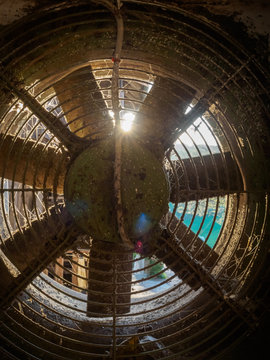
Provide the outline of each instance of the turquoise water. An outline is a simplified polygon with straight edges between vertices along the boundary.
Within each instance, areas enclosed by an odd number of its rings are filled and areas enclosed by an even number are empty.
[[[206,241],[207,245],[213,248],[217,240],[221,230],[224,219],[225,209],[225,199],[218,203],[216,199],[211,199],[211,203],[206,206],[206,200],[200,200],[193,222],[192,221],[192,218],[195,211],[195,202],[189,202],[188,206],[185,212],[184,204],[179,204],[175,215],[179,220],[184,212],[184,217],[183,221],[186,226],[188,226],[192,223],[191,229],[194,233],[197,233],[203,221],[202,227],[198,235],[203,241]],[[169,203],[169,208],[172,213],[175,204]],[[204,213],[206,214],[204,219]],[[211,231],[212,225],[213,227]]]

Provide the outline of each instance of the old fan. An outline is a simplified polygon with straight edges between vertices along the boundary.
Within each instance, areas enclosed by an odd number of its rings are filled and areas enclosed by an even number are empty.
[[[193,15],[168,7],[169,15],[164,9],[149,5],[148,13],[153,23],[146,25],[143,6],[126,0],[120,9],[120,2],[96,1],[91,4],[82,1],[67,7],[52,7],[37,13],[10,29],[6,36],[10,40],[3,46],[0,80],[2,103],[0,145],[1,207],[1,296],[3,353],[12,358],[59,359],[122,358],[133,359],[215,359],[233,343],[255,329],[265,311],[263,299],[266,289],[264,279],[258,288],[254,282],[264,271],[268,197],[265,184],[267,173],[265,149],[268,139],[264,121],[264,81],[255,60],[221,34]],[[157,46],[155,39],[146,44],[143,32],[153,33],[157,27],[162,37]],[[165,44],[172,31],[177,43],[182,35],[182,56],[173,42]],[[160,50],[165,52],[160,62],[155,58]],[[169,27],[172,20],[180,26],[174,30]],[[212,48],[208,46],[210,34],[213,42]],[[145,26],[140,34],[139,21]],[[180,63],[183,68],[174,73]],[[18,45],[22,36],[24,45]],[[23,35],[16,29],[24,29]]]

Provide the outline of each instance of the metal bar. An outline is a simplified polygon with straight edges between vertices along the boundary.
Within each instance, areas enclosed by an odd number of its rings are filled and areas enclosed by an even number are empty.
[[[120,123],[120,119],[119,94],[119,67],[122,47],[123,43],[124,29],[123,18],[120,9],[115,8],[114,13],[117,25],[117,35],[115,48],[113,58],[112,88],[112,105],[114,114],[115,122],[114,136],[115,148],[114,175],[114,185],[115,207],[116,214],[119,233],[122,240],[125,245],[131,248],[134,246],[128,237],[125,230],[124,218],[123,211],[121,189],[121,177],[122,159],[123,135],[121,129]]]
[[[117,339],[116,334],[116,330],[117,322],[116,324],[117,314],[117,288],[116,281],[117,283],[116,265],[116,261],[115,254],[113,254],[112,264],[113,270],[113,284],[112,299],[113,321],[112,328],[113,326],[112,332],[113,340],[112,347],[112,351],[113,359],[116,360],[116,355],[117,357],[116,350],[116,345],[117,345],[116,341]]]
[[[45,193],[48,192],[52,191],[53,188],[3,188],[5,189],[0,189],[0,193],[11,192],[39,192],[41,191]]]

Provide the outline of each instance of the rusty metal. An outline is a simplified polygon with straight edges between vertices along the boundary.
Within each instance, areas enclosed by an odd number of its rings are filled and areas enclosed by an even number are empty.
[[[268,74],[258,61],[228,35],[209,22],[177,5],[158,2],[145,1],[127,0],[114,2],[98,0],[91,2],[77,1],[69,9],[54,6],[24,19],[5,30],[6,43],[0,49],[1,53],[0,166],[0,209],[1,327],[0,332],[3,354],[14,358],[59,359],[215,359],[255,330],[267,311],[269,271],[267,264],[269,232],[269,178],[266,149],[269,145],[269,136],[264,120],[268,114]],[[132,130],[126,135],[130,143],[135,139],[162,164],[171,191],[167,214],[160,219],[159,225],[132,241],[133,248],[107,242],[79,230],[66,210],[67,195],[63,195],[63,183],[76,155],[88,146],[97,149],[103,142],[113,138],[113,123],[109,110],[114,110],[118,130],[126,112],[135,115]],[[122,191],[121,184],[135,174],[122,175],[116,192]],[[129,220],[124,204],[120,201],[125,218]],[[121,171],[123,152],[118,159]],[[194,108],[185,114],[188,104]],[[95,197],[94,185],[89,192]],[[110,159],[112,166],[115,159],[113,153]],[[147,189],[151,193],[151,178]]]
[[[35,98],[28,93],[25,89],[21,88],[21,85],[15,83],[5,75],[2,69],[0,79],[2,86],[5,86],[12,92],[33,112],[54,135],[62,141],[63,145],[72,152],[76,152],[83,147],[83,141],[78,138],[74,134],[70,132],[66,125],[62,123],[59,119],[49,112],[47,112]]]

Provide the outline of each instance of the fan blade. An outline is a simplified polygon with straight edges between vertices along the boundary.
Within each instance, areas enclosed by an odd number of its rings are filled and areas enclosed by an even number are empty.
[[[11,285],[12,286],[14,279],[14,274],[15,276],[13,269],[9,264],[6,260],[5,262],[3,255],[1,253],[0,262],[0,275],[1,273],[0,280],[0,301],[4,300],[7,289],[10,289]]]
[[[56,148],[46,146],[31,140],[27,140],[9,135],[0,134],[0,176],[4,178],[37,188],[42,189],[46,188],[59,194],[63,194],[64,178],[69,159],[67,152],[57,150]]]
[[[203,96],[199,98],[195,106],[187,113],[183,112],[181,116],[181,121],[178,126],[172,133],[168,142],[168,147],[174,144],[174,143],[179,137],[182,134],[193,124],[195,120],[203,116],[203,115],[210,107],[213,103],[215,98],[222,89],[229,79],[225,76],[221,79],[219,79],[214,82],[211,87],[207,90]]]
[[[170,223],[170,230],[175,233],[175,235],[180,242],[184,250],[189,252],[198,262],[202,263],[204,267],[208,269],[212,268],[215,264],[218,258],[218,256],[212,248],[198,236],[187,226],[182,222],[181,222],[175,215]],[[167,218],[170,221],[172,214],[170,212],[167,214]]]
[[[173,243],[166,240],[166,237],[161,236],[162,234],[166,234],[165,230],[157,229],[153,238],[145,241],[144,250],[144,255],[150,257],[154,255],[158,257],[160,261],[164,263],[166,267],[173,271],[179,278],[193,288],[197,290],[200,286],[198,279],[187,265],[176,252],[172,251],[170,247]],[[182,250],[189,253],[195,262],[201,263],[205,269],[211,269],[215,264],[218,258],[218,256],[213,249],[212,249],[191,230],[183,223],[178,220],[175,216],[169,225],[171,230],[177,238]],[[171,218],[172,214],[169,212],[161,222],[162,227]]]
[[[210,100],[212,95],[214,91],[213,89],[209,89],[204,96],[200,98],[196,105],[191,109],[191,111],[186,114],[185,115],[184,111],[181,117],[181,123],[177,126],[181,129],[177,131],[171,136],[171,143],[174,143],[175,140],[194,123],[194,121],[202,116],[209,108],[211,103]]]
[[[113,124],[108,112],[108,110],[100,89],[93,74],[90,66],[88,66],[75,71],[60,81],[54,84],[54,88],[60,104],[63,110],[68,123],[71,130],[79,136],[82,137],[90,136],[94,138],[98,136],[105,136],[113,130]]]
[[[73,153],[75,153],[82,149],[85,145],[85,142],[70,131],[66,125],[58,118],[48,111],[37,101],[35,97],[31,96],[28,91],[14,83],[13,80],[9,79],[7,75],[6,76],[3,71],[0,74],[0,80],[6,88],[7,88],[23,102],[25,106],[27,106],[44,124],[50,131],[53,134],[65,145],[67,149]]]
[[[178,276],[185,281],[195,290],[202,286],[210,295],[214,296],[226,306],[230,308],[238,316],[248,324],[252,321],[252,316],[245,306],[228,296],[225,288],[223,288],[219,281],[211,273],[211,268],[208,269],[205,265],[198,262],[195,256],[185,249],[182,243],[178,238],[176,234],[172,234],[168,229],[164,229],[161,234],[157,239],[155,245],[157,249],[156,252],[158,257],[166,255],[167,257],[171,257],[171,261],[178,262],[180,267],[174,267]],[[183,275],[187,279],[183,279]],[[216,259],[218,261],[218,255]]]
[[[208,197],[223,196],[230,193],[236,193],[243,190],[243,185],[241,175],[238,167],[230,152],[227,152],[223,154],[219,153],[198,157],[194,157],[172,162],[174,169],[169,169],[168,174],[170,181],[171,190],[170,197],[170,201],[174,203],[203,199]],[[177,180],[174,178],[176,173]]]
[[[124,247],[118,244],[104,242],[94,241],[93,242],[90,252],[90,256],[88,276],[88,297],[87,312],[88,316],[112,315],[113,313],[122,314],[129,312],[130,308],[131,285],[132,273],[132,258],[133,254]]]
[[[162,156],[164,152],[164,148],[168,147],[167,141],[170,137],[171,133],[179,126],[179,121],[181,120],[181,116],[187,107],[191,102],[195,94],[195,91],[185,84],[166,78],[160,77],[156,77],[155,81],[150,91],[140,109],[136,123],[137,125],[135,129],[137,135],[147,143],[150,143],[151,149],[154,144],[162,145]]]
[[[207,112],[211,105],[215,103],[215,100],[219,98],[221,93],[225,89],[227,84],[247,65],[243,63],[235,72],[228,76],[225,72],[221,77],[215,80],[212,84],[205,92],[197,101],[196,106],[192,107],[191,111],[187,113],[183,113],[181,116],[181,121],[175,131],[171,134],[170,139],[168,142],[168,147],[174,143],[179,137],[182,134],[193,124],[195,120],[203,116],[203,114]]]
[[[32,279],[45,269],[48,264],[54,260],[61,254],[73,245],[78,235],[78,230],[74,227],[72,219],[65,208],[62,208],[60,212],[54,207],[49,210],[49,215],[43,214],[42,220],[36,220],[32,222],[31,227],[26,227],[19,231],[15,232],[11,237],[3,241],[0,248],[6,257],[21,273],[16,277],[10,278],[8,283],[0,289],[0,297],[7,306],[17,293],[24,289],[28,285]]]

